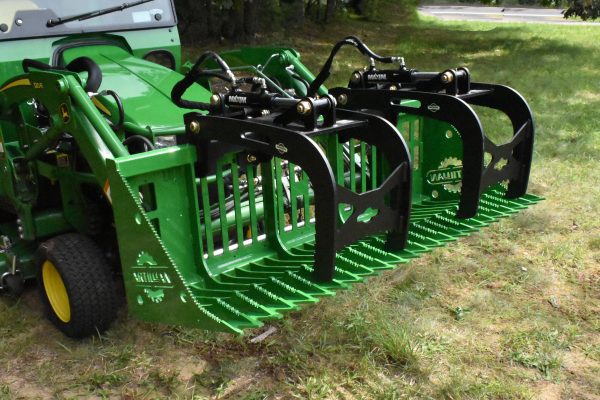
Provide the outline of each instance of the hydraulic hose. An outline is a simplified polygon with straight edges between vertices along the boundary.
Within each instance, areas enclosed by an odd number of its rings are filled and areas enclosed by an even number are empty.
[[[127,146],[133,142],[138,141],[142,142],[147,149],[146,151],[150,150],[154,150],[155,148],[154,144],[147,138],[145,136],[139,135],[133,135],[126,138],[123,142],[123,144]]]
[[[117,105],[118,110],[119,114],[119,119],[116,124],[110,123],[114,131],[119,131],[123,126],[125,118],[125,114],[123,104],[120,98],[116,92],[112,90],[105,90],[97,94],[103,97],[107,95],[113,97]]]
[[[311,84],[308,91],[307,96],[311,97],[315,95],[320,87],[327,79],[330,75],[333,61],[336,55],[341,48],[347,45],[353,46],[357,49],[364,55],[383,63],[393,63],[400,59],[397,57],[386,57],[378,55],[368,48],[360,39],[355,36],[348,36],[343,39],[334,45],[329,57],[316,77]]]
[[[225,61],[217,54],[211,51],[206,51],[199,57],[194,65],[181,81],[178,82],[173,88],[171,94],[171,99],[173,103],[182,108],[198,109],[201,110],[206,111],[210,110],[210,104],[208,103],[186,100],[182,98],[183,94],[196,82],[199,77],[204,76],[216,76],[234,85],[236,84],[236,80],[235,76]],[[212,59],[216,61],[223,73],[222,74],[204,71],[200,67],[207,59]]]
[[[88,74],[87,80],[84,89],[88,93],[97,91],[101,84],[102,80],[102,73],[100,67],[91,59],[87,57],[78,57],[69,63],[64,69],[52,66],[48,64],[32,59],[23,59],[22,63],[22,67],[25,72],[29,72],[31,68],[47,71],[52,70],[67,70],[73,72],[87,72]]]
[[[86,92],[90,93],[97,92],[101,84],[102,80],[102,73],[100,67],[91,59],[87,57],[78,57],[66,65],[65,69],[69,71],[76,72],[87,72],[88,74],[87,80],[84,88]]]

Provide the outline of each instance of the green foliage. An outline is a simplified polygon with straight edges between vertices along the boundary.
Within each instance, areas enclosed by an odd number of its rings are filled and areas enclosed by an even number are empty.
[[[514,334],[507,340],[506,345],[510,353],[511,360],[526,367],[536,369],[543,373],[546,378],[552,377],[552,373],[562,365],[562,360],[560,354],[560,350],[568,350],[572,344],[576,335],[576,331],[572,329],[561,332],[557,330],[539,329],[533,329],[528,331],[521,331]]]
[[[330,23],[332,19],[338,15],[345,15],[347,11],[366,20],[381,21],[392,4],[395,10],[401,5],[409,11],[416,8],[418,0],[261,0],[175,0],[180,32],[185,42],[191,44],[196,44],[202,41],[214,39],[226,39],[236,41],[254,41],[259,34],[270,34],[292,30],[309,23],[321,26]],[[401,18],[406,17],[410,12],[402,13]]]
[[[567,18],[576,16],[586,20],[590,19],[593,20],[600,18],[600,0],[570,0],[570,6],[564,14],[564,17]]]
[[[397,6],[399,3],[404,5],[407,10],[415,9],[419,2],[415,0],[357,0],[355,1],[350,1],[347,3],[347,7],[353,10],[357,14],[363,18],[370,21],[381,21],[385,19],[386,15],[389,11],[391,6]]]

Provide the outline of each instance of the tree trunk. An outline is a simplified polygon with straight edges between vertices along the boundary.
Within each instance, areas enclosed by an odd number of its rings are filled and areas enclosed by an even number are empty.
[[[221,33],[223,37],[230,39],[238,40],[239,38],[244,36],[244,0],[234,0],[231,9],[227,12],[227,16],[222,22],[222,26]]]
[[[284,22],[284,29],[286,30],[291,28],[295,28],[302,25],[304,22],[305,11],[305,7],[304,0],[281,0],[281,5],[283,10]]]
[[[249,38],[253,38],[257,32],[258,28],[258,0],[246,0],[244,7],[244,17],[243,15],[244,23],[244,32]]]
[[[336,5],[336,0],[327,0],[325,15],[324,22],[329,22],[333,17],[335,13]]]
[[[206,31],[208,36],[213,37],[214,37],[215,33],[214,18],[213,14],[212,5],[212,0],[204,0],[202,3],[206,21]]]

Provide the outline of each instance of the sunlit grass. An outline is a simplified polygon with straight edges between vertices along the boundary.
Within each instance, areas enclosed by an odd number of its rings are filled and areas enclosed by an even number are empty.
[[[301,51],[304,62],[315,72],[327,56],[333,42],[348,34],[358,34],[377,52],[404,56],[409,66],[427,71],[467,65],[476,81],[503,83],[515,87],[529,102],[536,118],[537,134],[530,190],[547,198],[545,202],[470,237],[435,252],[275,323],[278,331],[260,344],[250,344],[248,339],[194,329],[165,327],[136,322],[123,313],[113,329],[101,338],[75,342],[65,339],[27,305],[0,301],[0,397],[35,397],[44,392],[61,397],[94,396],[141,398],[296,398],[385,399],[408,398],[527,399],[549,394],[567,398],[598,391],[600,384],[600,168],[600,48],[598,27],[441,22],[430,19],[404,25],[400,17],[386,24],[353,21],[298,33],[292,37],[264,37],[264,44],[289,44]],[[347,48],[335,64],[330,86],[346,84],[350,71],[364,66],[366,60]],[[483,112],[484,127],[499,138],[507,136],[502,118]],[[187,49],[186,54],[198,53],[200,49]],[[25,300],[34,303],[31,292]]]

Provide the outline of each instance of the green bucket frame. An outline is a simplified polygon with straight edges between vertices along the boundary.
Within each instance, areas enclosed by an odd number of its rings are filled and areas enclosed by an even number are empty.
[[[118,159],[109,165],[112,200],[120,206],[114,207],[125,283],[130,312],[144,320],[238,333],[262,326],[265,320],[281,318],[284,313],[318,301],[384,270],[388,270],[526,208],[539,201],[539,197],[527,195],[511,200],[503,198],[503,187],[493,187],[482,195],[478,216],[468,219],[457,219],[458,198],[452,196],[433,198],[429,192],[429,184],[419,171],[424,164],[413,165],[415,193],[406,249],[394,252],[386,251],[386,234],[369,235],[337,252],[333,279],[329,282],[320,282],[314,278],[314,222],[312,218],[313,196],[309,181],[295,165],[275,158],[258,166],[239,164],[236,152],[224,154],[216,163],[216,174],[203,177],[196,177],[196,152],[192,146],[182,145]],[[377,183],[371,176],[379,176],[377,163],[361,163],[373,149],[355,140],[347,147],[336,144],[332,163],[338,183],[359,192]],[[424,129],[432,129],[420,118],[400,117],[410,144],[423,146],[420,140]],[[451,126],[439,125],[436,134],[444,138]],[[254,195],[259,176],[264,189],[261,195]],[[247,200],[239,188],[249,187]],[[228,184],[232,190],[230,197],[225,196]],[[261,235],[261,225],[267,233]],[[217,198],[209,198],[211,191]],[[333,146],[325,141],[322,146]]]

